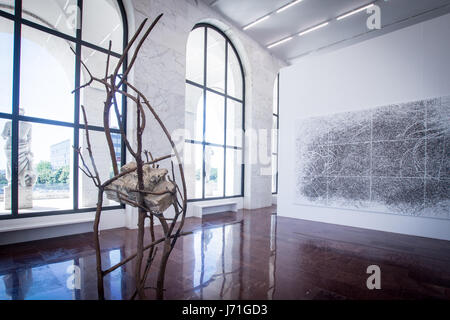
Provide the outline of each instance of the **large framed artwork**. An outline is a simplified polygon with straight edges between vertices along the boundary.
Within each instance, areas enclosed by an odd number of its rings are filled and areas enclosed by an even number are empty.
[[[296,204],[320,206],[375,212],[450,219],[450,96],[386,106],[369,109],[298,120],[296,128]]]

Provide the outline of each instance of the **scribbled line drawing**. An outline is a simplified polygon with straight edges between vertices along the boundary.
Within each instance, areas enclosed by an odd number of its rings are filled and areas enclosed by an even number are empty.
[[[296,135],[296,204],[302,204],[353,209],[387,213],[450,219],[450,96],[386,106],[368,110],[335,114],[322,117],[303,119],[297,124]]]

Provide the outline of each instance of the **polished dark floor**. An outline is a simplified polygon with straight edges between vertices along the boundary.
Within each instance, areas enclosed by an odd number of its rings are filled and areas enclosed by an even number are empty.
[[[450,299],[450,242],[401,235],[278,217],[272,214],[277,209],[273,208],[217,215],[202,220],[195,218],[188,219],[185,230],[194,230],[193,234],[179,240],[171,256],[166,275],[165,299]],[[91,233],[0,247],[0,299],[97,299],[94,249]],[[101,232],[104,267],[114,264],[134,252],[136,231],[118,229]],[[111,299],[127,299],[134,293],[133,262],[107,276],[105,283],[106,298]],[[367,290],[366,283],[368,276],[366,270],[369,265],[378,265],[381,270],[381,290]],[[74,265],[80,268],[81,289],[69,289],[73,279],[69,277]],[[155,273],[151,273],[147,282],[146,293],[149,299],[154,298]]]

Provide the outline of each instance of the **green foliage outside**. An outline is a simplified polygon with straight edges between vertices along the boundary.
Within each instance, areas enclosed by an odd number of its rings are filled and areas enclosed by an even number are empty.
[[[69,166],[66,166],[55,169],[53,169],[50,162],[46,161],[42,161],[38,163],[36,170],[37,170],[37,180],[37,184],[43,184],[47,185],[58,184],[67,184],[69,181],[70,170]]]
[[[210,171],[209,181],[217,181],[218,175],[218,169],[216,168],[211,168]],[[200,180],[201,178],[201,170],[199,169],[197,169],[195,174],[196,176],[196,180]]]
[[[217,182],[218,174],[218,169],[216,168],[211,168],[210,173],[210,181],[214,181]]]
[[[6,178],[6,174],[4,172],[0,172],[0,185],[7,185],[8,183],[7,179]]]

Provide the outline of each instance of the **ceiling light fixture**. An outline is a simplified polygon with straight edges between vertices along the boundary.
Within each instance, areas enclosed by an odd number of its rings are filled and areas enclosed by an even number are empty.
[[[336,18],[338,21],[353,15],[369,8],[375,5],[373,3],[368,5],[352,11],[342,15]]]
[[[271,15],[269,15],[271,14],[267,15],[249,24],[242,28],[244,29],[242,30],[246,30],[264,21],[268,19]]]
[[[303,31],[299,33],[298,32],[298,36],[302,36],[306,34],[321,28],[326,26],[330,23],[329,22],[325,22],[325,23],[320,24],[316,26]]]
[[[276,13],[280,13],[299,3],[303,1],[304,0],[296,0],[292,2],[287,4],[284,6],[280,8],[276,11]]]
[[[267,47],[269,49],[282,44],[289,41],[293,39],[293,38],[291,35],[290,37],[283,39],[272,44]]]

